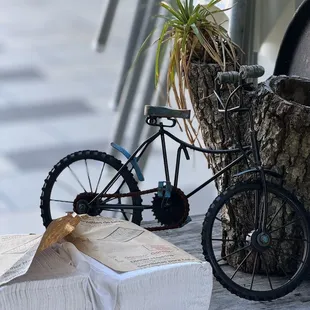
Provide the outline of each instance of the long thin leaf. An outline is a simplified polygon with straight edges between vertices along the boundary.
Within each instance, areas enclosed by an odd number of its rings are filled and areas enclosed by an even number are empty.
[[[161,2],[160,5],[168,11],[174,16],[181,21],[186,22],[186,18],[185,20],[184,17],[171,7],[168,3],[164,2]]]
[[[138,52],[129,70],[130,72],[132,69],[136,64],[136,63],[138,60],[141,54],[150,47],[151,43],[149,46],[147,45],[154,32],[156,31],[156,28],[154,28],[146,38],[142,44],[139,50],[138,51]]]
[[[166,22],[163,26],[160,36],[157,46],[156,54],[155,67],[155,86],[157,86],[158,81],[160,73],[159,72],[159,62],[161,54],[161,50],[164,38],[168,29],[169,26]]]
[[[177,5],[180,11],[180,14],[184,16],[183,17],[187,20],[188,19],[188,15],[185,9],[185,8],[182,3],[181,0],[176,0]]]

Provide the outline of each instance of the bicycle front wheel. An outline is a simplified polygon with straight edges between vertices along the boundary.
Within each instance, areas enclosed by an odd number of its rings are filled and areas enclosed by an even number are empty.
[[[141,210],[133,207],[135,206],[141,206],[142,200],[140,195],[136,196],[124,198],[100,198],[105,201],[103,211],[95,205],[94,208],[89,209],[89,203],[101,192],[116,173],[122,166],[121,161],[112,156],[105,153],[93,150],[85,150],[73,153],[65,157],[54,166],[45,180],[42,188],[40,209],[44,227],[47,227],[53,219],[63,216],[68,212],[74,211],[79,214],[100,215],[108,217],[115,217],[124,219],[140,225],[142,219]],[[133,192],[140,192],[137,183],[130,171],[126,167],[121,171],[117,180],[106,194],[117,194]],[[127,206],[132,205],[133,209],[123,209],[122,204]]]
[[[262,182],[258,181],[240,183],[229,188],[216,198],[206,214],[202,231],[202,244],[204,257],[212,265],[214,275],[221,284],[232,293],[242,298],[253,300],[272,300],[283,296],[291,292],[300,284],[307,272],[309,260],[309,243],[310,237],[308,215],[302,204],[293,195],[283,188],[271,183],[267,183],[267,193],[263,191]],[[263,217],[266,224],[262,225]]]

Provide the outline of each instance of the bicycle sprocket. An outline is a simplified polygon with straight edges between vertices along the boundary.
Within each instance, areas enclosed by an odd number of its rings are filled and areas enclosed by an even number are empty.
[[[160,197],[156,193],[152,202],[153,207],[152,209],[154,216],[160,224],[165,225],[174,225],[178,224],[179,225],[183,224],[187,218],[189,214],[189,205],[188,200],[184,193],[179,189],[175,187],[172,187],[171,194],[170,198]]]
[[[100,215],[101,211],[102,210],[97,208],[93,209],[89,208],[88,204],[97,196],[97,193],[93,193],[83,192],[76,197],[73,203],[73,210],[78,214],[87,214],[91,216],[95,216]]]

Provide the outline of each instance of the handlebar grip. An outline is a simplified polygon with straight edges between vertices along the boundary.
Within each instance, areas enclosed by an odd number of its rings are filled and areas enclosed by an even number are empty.
[[[246,79],[247,78],[258,78],[264,75],[265,71],[264,67],[263,67],[259,65],[243,65],[245,66],[241,66],[239,72],[242,76],[242,78]]]
[[[217,74],[217,78],[220,83],[223,84],[233,84],[238,83],[240,76],[240,74],[238,72],[234,71],[230,71],[226,72],[220,72]]]

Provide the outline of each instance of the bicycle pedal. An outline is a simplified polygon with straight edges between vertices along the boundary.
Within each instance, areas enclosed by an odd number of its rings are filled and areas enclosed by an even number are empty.
[[[172,187],[170,182],[163,181],[159,181],[158,184],[158,194],[157,192],[158,197],[163,198],[170,198],[171,196]]]

